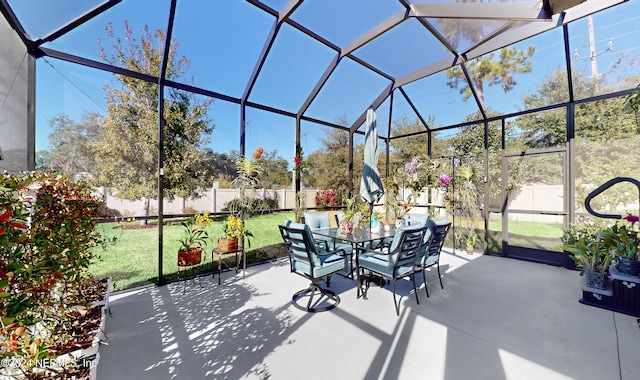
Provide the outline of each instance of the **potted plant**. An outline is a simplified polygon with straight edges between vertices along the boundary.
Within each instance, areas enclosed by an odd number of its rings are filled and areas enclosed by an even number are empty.
[[[632,224],[630,229],[626,226],[616,224],[605,229],[601,232],[602,240],[608,251],[614,257],[616,267],[620,273],[632,276],[640,276],[640,264],[638,252],[638,247],[639,241],[638,232],[633,230],[633,226],[639,217],[629,214],[624,219],[629,220]]]
[[[609,246],[605,241],[605,235],[604,231],[587,227],[581,228],[574,226],[570,229],[564,231],[562,240],[564,250],[569,253],[570,257],[574,262],[578,268],[582,270],[581,275],[586,275],[586,286],[603,289],[606,287],[608,275],[607,271],[612,262],[614,257],[609,250]]]
[[[234,215],[229,215],[223,223],[224,236],[218,240],[218,251],[223,252],[232,251],[238,249],[238,239],[246,236],[247,246],[250,247],[250,241],[249,237],[254,237],[250,230],[246,229],[242,219]]]
[[[201,262],[202,254],[202,248],[206,245],[209,238],[208,233],[204,230],[210,223],[208,216],[204,213],[202,217],[197,214],[195,218],[190,218],[180,224],[184,227],[183,237],[179,240],[180,246],[178,253],[178,265],[181,266],[197,265]],[[194,219],[197,221],[194,224]]]
[[[391,207],[395,216],[395,223],[396,227],[404,226],[406,222],[403,218],[412,208],[411,203],[390,200],[388,203]]]
[[[251,158],[242,156],[236,160],[236,165],[237,175],[232,184],[238,191],[238,198],[230,205],[229,209],[237,214],[243,220],[255,211],[256,205],[255,200],[257,196],[254,190],[260,188],[260,182],[259,177],[263,169],[260,160],[264,150],[261,146],[253,152]]]
[[[356,196],[351,198],[343,198],[342,203],[345,208],[343,219],[339,221],[339,225],[340,233],[345,235],[349,234],[353,231],[354,225],[354,219],[358,211],[357,200]]]
[[[473,255],[472,254],[478,238],[478,235],[474,232],[472,232],[465,240],[466,250],[467,254]]]

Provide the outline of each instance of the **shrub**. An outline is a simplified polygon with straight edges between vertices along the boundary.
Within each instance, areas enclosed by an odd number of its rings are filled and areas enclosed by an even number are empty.
[[[279,208],[279,203],[277,199],[271,198],[259,199],[255,198],[251,200],[249,213],[254,214],[260,213],[265,211]],[[236,210],[240,209],[240,200],[237,198],[227,203],[226,203],[222,211],[229,211]]]
[[[4,175],[0,177],[0,315],[1,319],[0,338],[0,357],[16,356],[26,360],[27,367],[35,365],[35,360],[48,356],[54,348],[72,344],[78,338],[66,332],[71,331],[68,322],[75,306],[88,304],[87,293],[96,283],[86,269],[93,258],[90,248],[106,243],[95,229],[98,219],[105,216],[104,202],[84,184],[64,176],[34,173],[25,173],[18,175]]]
[[[321,190],[316,193],[315,198],[315,202],[317,207],[330,207],[339,205],[338,197],[336,194],[335,190],[331,189],[327,189],[325,190]]]
[[[200,212],[191,206],[187,206],[181,210],[182,214],[198,214],[196,213]]]

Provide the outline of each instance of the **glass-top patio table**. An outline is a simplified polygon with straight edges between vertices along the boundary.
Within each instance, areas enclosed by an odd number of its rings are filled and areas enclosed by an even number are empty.
[[[357,266],[358,260],[357,256],[366,248],[367,243],[377,242],[387,238],[392,238],[396,232],[396,227],[391,227],[388,231],[381,228],[376,232],[371,232],[369,228],[363,228],[348,234],[342,234],[338,228],[313,229],[312,232],[315,235],[332,238],[336,242],[347,242],[351,244],[356,257],[356,268],[353,267],[353,255],[350,255],[350,269],[349,274],[353,279],[353,272],[355,268],[357,276],[359,271],[358,264]],[[357,299],[362,294],[362,290],[360,281],[357,281]]]

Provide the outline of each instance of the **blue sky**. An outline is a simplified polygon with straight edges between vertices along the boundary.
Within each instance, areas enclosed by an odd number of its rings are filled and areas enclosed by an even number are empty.
[[[184,82],[240,98],[273,23],[273,17],[244,1],[179,1],[173,36],[180,44],[177,52],[190,58],[191,68]],[[285,24],[279,34],[249,100],[296,113],[334,56],[335,52]],[[116,82],[111,74],[51,59],[38,59],[37,64],[36,149],[46,149],[48,145],[48,119],[64,112],[78,122],[84,111],[105,113],[103,84]],[[329,0],[322,2],[305,2],[292,17],[340,47],[344,46],[397,11],[400,3],[388,0],[356,1]],[[307,116],[334,122],[344,116],[350,124],[359,117],[389,82],[349,59],[343,59],[331,78],[307,111]],[[106,41],[105,25],[111,21],[120,35],[125,18],[137,32],[146,22],[151,29],[166,28],[169,0],[155,0],[152,8],[145,0],[128,0],[117,5],[109,11],[59,39],[44,46],[99,61],[97,40]],[[639,0],[632,1],[594,16],[595,38],[599,72],[605,72],[621,54],[625,55],[623,76],[639,75],[638,65],[628,65],[634,59],[639,60]],[[390,36],[384,36],[355,51],[354,55],[369,60],[379,68],[393,75],[401,75],[419,68],[422,63],[440,59],[446,53],[427,35],[415,46],[405,46],[403,36],[418,34],[415,22],[405,22]],[[537,85],[556,68],[564,66],[562,30],[558,28],[516,45],[522,49],[533,44],[536,48],[533,73],[519,75],[517,88],[506,95],[499,86],[485,86],[486,105],[503,113],[516,112],[521,106],[521,95],[535,92]],[[458,90],[449,88],[444,72],[404,86],[406,91],[425,118],[433,114],[437,125],[448,125],[460,122],[477,108],[473,101],[463,102]],[[295,119],[247,108],[247,152],[261,146],[270,151],[276,149],[285,159],[293,158]],[[238,149],[240,106],[215,99],[209,113],[215,125],[211,146],[216,152]],[[73,0],[52,7],[41,14],[32,14],[24,21],[28,32],[43,35],[56,26],[53,20],[68,20],[79,3],[87,10],[92,2]],[[576,69],[590,72],[590,61],[583,58],[589,55],[587,20],[583,19],[570,25],[571,51],[578,49],[581,59],[574,62]],[[327,128],[303,122],[303,145],[307,153],[321,147],[320,140]],[[394,119],[406,116],[413,121],[415,115],[405,100],[397,92],[393,104]],[[389,118],[389,99],[378,110],[379,133],[385,136]],[[264,2],[277,9],[287,3],[282,0]],[[32,1],[21,2],[11,1],[12,5],[34,6]],[[609,39],[613,39],[613,51],[606,51]],[[367,12],[359,11],[366,2]]]

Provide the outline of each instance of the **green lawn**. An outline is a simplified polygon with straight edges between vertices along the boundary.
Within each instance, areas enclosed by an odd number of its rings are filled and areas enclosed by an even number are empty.
[[[99,224],[98,231],[108,238],[117,237],[116,242],[105,249],[99,248],[94,249],[96,259],[89,269],[93,275],[99,278],[109,276],[113,277],[115,290],[157,282],[158,260],[158,228],[123,230],[116,222]],[[254,235],[247,253],[247,263],[270,260],[285,254],[284,247],[277,225],[283,222],[285,218],[293,219],[295,215],[291,212],[263,215],[250,218],[246,221],[247,227]],[[168,279],[176,278],[178,270],[177,261],[178,241],[183,232],[183,227],[178,224],[166,224],[163,229],[163,269],[164,277]],[[202,272],[211,271],[211,249],[216,246],[217,238],[223,236],[222,219],[214,219],[213,223],[206,229],[212,239],[211,243],[206,247],[202,265],[197,269]],[[235,255],[223,256],[223,267],[232,267],[235,262]]]
[[[555,251],[562,251],[562,243],[560,239],[563,234],[563,225],[558,223],[534,222],[530,221],[509,221],[509,245]],[[489,234],[489,252],[498,253],[502,251],[501,240],[502,222],[498,220],[491,220],[489,223],[490,236]]]
[[[89,269],[98,278],[112,276],[116,290],[157,282],[158,260],[158,228],[122,230],[116,222],[99,224],[98,231],[108,238],[116,237],[117,241],[105,249],[99,248],[94,249],[96,259]],[[262,215],[250,218],[246,221],[246,225],[254,233],[247,255],[249,263],[267,261],[285,255],[284,246],[277,226],[287,218],[292,220],[295,215],[291,212]],[[554,246],[559,245],[555,242],[562,234],[562,224],[518,221],[510,221],[511,243],[516,245],[538,247],[547,247],[550,238]],[[166,224],[163,229],[163,276],[167,279],[175,279],[178,273],[177,263],[178,239],[182,236],[183,228],[179,223],[165,220]],[[202,263],[197,269],[201,272],[211,272],[211,249],[215,247],[217,238],[222,236],[222,219],[216,219],[207,229],[212,241],[206,248]],[[235,264],[235,255],[223,256],[223,267],[228,268]],[[490,231],[501,231],[501,221],[489,221]]]
[[[559,223],[531,222],[530,221],[509,221],[509,233],[519,235],[535,237],[552,238],[561,238],[563,231],[563,225]],[[489,230],[494,231],[502,231],[502,222],[498,220],[489,220]]]

